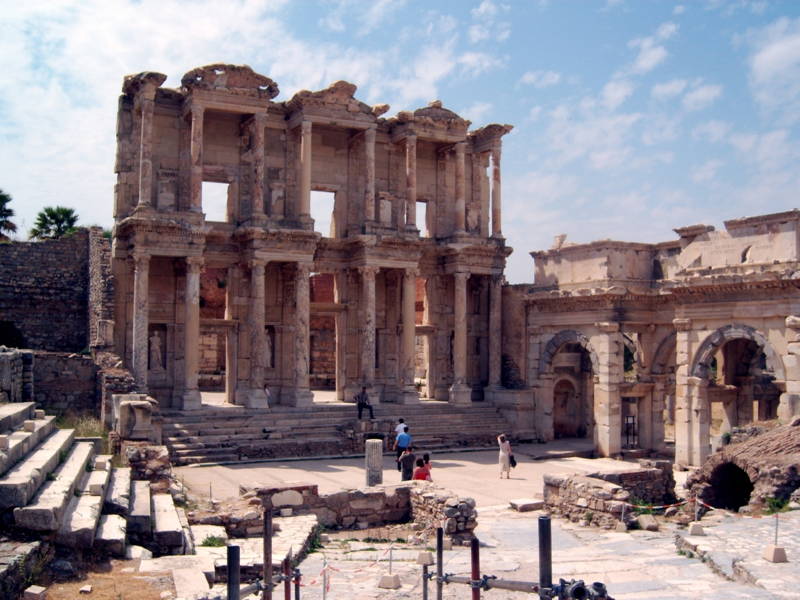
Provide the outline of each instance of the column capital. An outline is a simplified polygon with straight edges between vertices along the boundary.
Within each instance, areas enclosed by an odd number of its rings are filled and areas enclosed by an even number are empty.
[[[305,134],[310,133],[312,129],[312,121],[305,119],[300,122],[301,133]]]
[[[263,271],[266,266],[267,262],[265,259],[257,258],[253,258],[248,261],[248,266],[251,271],[259,269]]]
[[[186,260],[187,268],[191,271],[199,271],[202,266],[203,266],[204,262],[204,258],[201,256],[187,256],[185,260]]]
[[[364,131],[365,138],[372,138],[372,142],[374,142],[375,137],[377,129],[377,125],[372,125],[363,130]],[[366,140],[369,141],[369,139]]]
[[[192,101],[190,108],[190,114],[193,119],[203,117],[205,108],[202,104],[198,104]]]
[[[502,156],[502,147],[499,141],[492,145],[490,152],[493,160],[497,161],[498,163]]]
[[[253,114],[253,124],[257,126],[259,125],[263,126],[266,124],[267,114],[259,112]]]
[[[296,276],[299,278],[308,278],[310,275],[312,269],[312,265],[308,263],[302,262],[296,262]]]
[[[371,265],[365,265],[357,267],[359,273],[364,277],[368,279],[374,279],[374,278],[380,269],[380,267]]]
[[[411,146],[415,146],[417,142],[417,135],[412,133],[410,133],[406,135],[405,140],[405,146],[408,150]]]
[[[416,279],[419,275],[421,270],[417,267],[410,267],[404,269],[403,272],[404,277]]]
[[[458,271],[453,273],[453,276],[456,281],[465,282],[468,280],[471,274],[467,272]]]
[[[462,154],[465,152],[466,146],[466,142],[462,141],[453,144],[454,151],[458,154]]]
[[[691,319],[687,318],[674,318],[672,322],[676,330],[681,332],[690,331],[692,327],[692,323]]]
[[[597,322],[594,324],[602,333],[616,333],[620,331],[620,324],[616,322]]]
[[[136,249],[131,253],[131,257],[133,260],[137,269],[141,267],[148,267],[151,255],[146,252],[142,250]]]

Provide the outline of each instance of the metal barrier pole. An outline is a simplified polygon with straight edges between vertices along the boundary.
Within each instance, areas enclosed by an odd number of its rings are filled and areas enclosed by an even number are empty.
[[[549,516],[543,515],[538,517],[539,565],[539,585],[541,590],[552,587],[552,556],[551,533],[551,522]]]
[[[270,508],[264,507],[263,551],[263,581],[264,587],[262,595],[262,600],[272,600],[272,590],[273,586],[272,577],[272,546],[273,526],[271,500],[270,503]]]
[[[472,594],[471,596],[472,600],[480,600],[481,597],[480,588],[475,586],[474,582],[479,581],[481,578],[480,568],[479,541],[476,537],[471,540],[471,562]]]
[[[301,573],[299,569],[295,568],[293,576],[294,577],[295,593],[295,600],[300,600],[301,577]]]
[[[428,565],[422,565],[422,600],[428,600]]]
[[[442,580],[443,574],[443,537],[444,531],[442,527],[437,527],[437,545],[436,549],[437,557],[436,555],[437,567],[437,589],[436,600],[442,600],[443,588],[443,584]]]
[[[240,550],[239,546],[227,546],[227,596],[228,600],[240,600]]]
[[[282,565],[282,571],[284,586],[284,600],[291,600],[291,570],[290,561],[288,558],[284,558]]]

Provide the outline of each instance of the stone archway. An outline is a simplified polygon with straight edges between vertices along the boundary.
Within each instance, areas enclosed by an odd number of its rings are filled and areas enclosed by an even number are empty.
[[[722,508],[735,511],[749,503],[754,486],[746,472],[741,468],[732,462],[725,462],[716,467],[712,472],[709,479],[710,489],[706,494],[707,501],[716,508]]]
[[[581,400],[572,381],[565,379],[559,379],[555,385],[553,391],[553,430],[555,439],[563,438],[586,437],[586,428],[583,424],[584,418],[582,412]]]
[[[703,379],[708,379],[712,360],[717,351],[727,342],[738,339],[747,339],[756,343],[766,355],[767,366],[771,368],[777,380],[785,380],[783,364],[780,358],[764,335],[754,328],[743,324],[730,324],[718,329],[708,336],[701,344],[696,353],[689,372],[691,376]]]
[[[599,360],[587,337],[581,332],[574,330],[562,330],[555,335],[549,340],[541,354],[539,364],[539,374],[551,372],[553,358],[565,344],[576,344],[581,346],[587,353],[591,362],[591,369],[594,374],[598,373]]]

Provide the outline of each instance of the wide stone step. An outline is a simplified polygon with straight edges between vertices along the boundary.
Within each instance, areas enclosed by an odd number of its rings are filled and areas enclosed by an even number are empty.
[[[97,551],[117,557],[124,557],[126,549],[126,529],[127,525],[126,520],[123,516],[115,514],[105,514],[100,517],[94,541],[94,547]]]
[[[73,447],[69,455],[62,465],[53,472],[53,478],[45,482],[31,503],[26,506],[14,509],[14,517],[16,526],[39,531],[54,531],[60,528],[62,518],[69,503],[74,497],[74,492],[86,473],[86,468],[93,457],[94,445],[90,442],[77,442]]]
[[[16,429],[20,427],[25,420],[33,419],[35,406],[35,402],[14,402],[0,405],[0,435]]]
[[[152,518],[151,495],[150,486],[148,481],[137,481],[132,481],[130,507],[127,522],[127,529],[129,533],[132,533],[144,539],[149,540],[152,534]]]
[[[55,429],[55,416],[47,416],[41,419],[34,419],[29,426],[30,431],[21,429],[8,434],[6,440],[7,448],[0,451],[0,475],[4,474],[13,466],[29,453],[43,440],[52,434]]]
[[[131,496],[131,468],[114,468],[112,471],[103,507],[103,513],[120,515],[126,517],[129,512]]]
[[[0,508],[24,507],[36,493],[47,477],[64,459],[68,450],[74,441],[75,433],[72,429],[57,430],[4,475],[0,480]]]
[[[110,470],[93,469],[83,480],[76,493],[78,495],[71,500],[66,511],[62,524],[56,536],[56,543],[73,548],[92,548],[102,510],[105,491],[110,475]],[[94,464],[109,465],[110,457],[104,455],[95,458]]]
[[[152,496],[153,512],[153,535],[155,544],[160,548],[164,549],[171,548],[179,548],[183,546],[183,528],[171,495],[167,493],[165,494],[155,494]]]

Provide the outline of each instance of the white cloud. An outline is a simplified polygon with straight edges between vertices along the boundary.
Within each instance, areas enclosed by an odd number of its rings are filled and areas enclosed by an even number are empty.
[[[475,77],[492,69],[501,67],[503,64],[501,60],[489,54],[480,52],[466,52],[455,59],[460,66],[462,72],[471,77]]]
[[[491,103],[487,102],[476,102],[459,112],[461,116],[469,120],[476,126],[484,121],[486,115],[493,107]]]
[[[615,110],[632,94],[634,87],[629,81],[621,79],[617,79],[608,82],[604,87],[602,91],[602,102],[604,106],[610,110]]]
[[[507,40],[511,32],[511,27],[510,23],[497,20],[501,13],[505,13],[509,10],[509,6],[504,4],[498,4],[490,0],[483,0],[479,5],[470,11],[474,23],[467,30],[469,40],[473,43],[483,42],[488,40],[501,42]]]
[[[677,25],[671,22],[667,22],[660,25],[653,36],[644,37],[631,40],[628,45],[632,48],[636,48],[640,51],[629,70],[635,74],[643,74],[649,72],[667,59],[668,53],[664,47],[660,43],[665,41],[674,36],[678,29]]]
[[[528,115],[528,119],[531,121],[537,121],[540,116],[542,111],[542,107],[537,105],[531,108]]]
[[[689,111],[694,111],[703,109],[708,107],[718,98],[722,95],[722,86],[713,84],[707,84],[697,87],[684,95],[682,102],[684,108]]]
[[[666,82],[654,85],[651,91],[651,95],[658,100],[663,100],[671,98],[680,94],[683,92],[687,85],[687,81],[682,79],[674,79]]]
[[[707,183],[713,180],[716,176],[717,170],[723,165],[722,161],[715,159],[710,159],[692,170],[692,180],[698,183]]]
[[[712,120],[696,125],[692,131],[693,139],[706,141],[715,143],[724,141],[731,130],[731,124],[718,120]]]
[[[525,72],[520,79],[520,83],[533,85],[534,87],[541,88],[546,88],[558,84],[561,80],[561,74],[554,71],[546,71],[539,70]]]
[[[676,5],[673,9],[673,14],[675,15],[679,15],[684,13],[686,9],[687,8],[683,5]]]
[[[792,20],[783,17],[769,26],[751,35],[753,51],[749,59],[751,89],[756,99],[763,108],[790,122],[800,121],[800,18]]]

